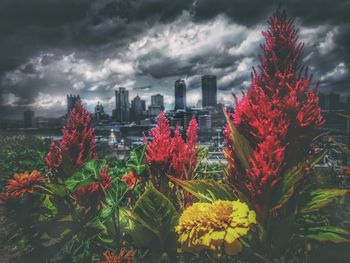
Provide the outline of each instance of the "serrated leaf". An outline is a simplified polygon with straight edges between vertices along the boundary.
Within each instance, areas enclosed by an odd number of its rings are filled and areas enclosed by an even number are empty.
[[[52,215],[56,215],[58,211],[57,208],[51,200],[51,197],[49,195],[45,195],[45,196],[44,200],[42,204],[43,204],[43,208],[44,207],[50,211]]]
[[[64,197],[66,194],[66,190],[64,185],[60,184],[47,183],[46,185],[45,183],[45,187],[50,190],[53,194],[60,197]]]
[[[310,196],[311,200],[302,208],[300,212],[304,214],[314,212],[327,205],[332,202],[332,201],[338,197],[341,197],[346,195],[349,191],[350,190],[340,189],[318,189],[310,192]]]
[[[103,219],[108,217],[111,216],[112,212],[112,208],[110,207],[104,207],[103,209],[102,207],[100,214],[101,218],[103,218]]]
[[[199,201],[204,202],[212,202],[216,200],[235,200],[235,196],[233,194],[232,190],[226,185],[215,181],[211,179],[201,180],[181,180],[171,176],[168,176],[172,181],[179,185],[185,190],[189,192],[199,199]]]
[[[130,169],[133,169],[136,173],[138,175],[142,174],[145,169],[145,155],[146,145],[141,145],[133,150],[130,155],[129,159],[127,163],[127,167]]]
[[[79,168],[76,173],[64,181],[64,184],[69,191],[72,192],[81,187],[87,186],[91,184],[95,183],[99,181],[99,175],[101,170],[104,165],[105,167],[105,161],[103,160],[91,160]]]
[[[318,227],[312,227],[307,229],[307,233],[304,237],[322,242],[329,242],[338,243],[349,242],[350,234],[349,232],[341,228],[332,226],[320,226]]]
[[[230,130],[230,134],[232,139],[232,147],[239,160],[241,164],[244,169],[248,169],[251,168],[251,163],[250,165],[249,158],[252,156],[253,150],[250,145],[248,141],[244,136],[240,134],[232,122],[229,115],[225,110],[224,112],[228,126]]]
[[[297,185],[304,177],[306,172],[306,168],[311,168],[313,167],[324,158],[327,152],[327,149],[324,149],[314,155],[307,160],[293,167],[286,172],[283,177],[280,187],[280,191],[279,196],[280,196],[276,203],[276,206],[280,205],[284,205],[291,197],[293,195]]]

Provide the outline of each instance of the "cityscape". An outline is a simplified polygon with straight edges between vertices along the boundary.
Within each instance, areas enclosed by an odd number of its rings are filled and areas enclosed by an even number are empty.
[[[294,262],[309,263],[348,262],[350,254],[350,116],[349,18],[350,1],[297,2],[204,0],[182,1],[151,0],[55,1],[29,0],[25,1],[1,1],[0,52],[2,56],[0,63],[0,261],[4,263],[54,262],[59,263],[175,263],[192,262],[215,263],[251,263]]]

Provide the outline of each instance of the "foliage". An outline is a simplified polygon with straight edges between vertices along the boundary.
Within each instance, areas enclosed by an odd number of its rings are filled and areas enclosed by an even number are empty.
[[[43,159],[48,147],[48,142],[37,137],[29,135],[12,135],[0,134],[0,188],[2,188],[7,180],[15,173],[20,173],[20,172],[37,170],[43,172],[45,169],[44,159]]]

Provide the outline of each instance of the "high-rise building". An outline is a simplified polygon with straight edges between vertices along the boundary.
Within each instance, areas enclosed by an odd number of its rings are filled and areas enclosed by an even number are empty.
[[[151,105],[154,106],[160,106],[163,110],[164,106],[164,96],[160,94],[155,94],[157,95],[152,95],[151,98]]]
[[[71,95],[67,95],[67,113],[69,113],[74,107],[77,101],[80,100],[80,96],[79,95],[75,95],[69,94]]]
[[[216,76],[212,75],[204,75],[201,80],[202,90],[202,106],[205,107],[216,107],[217,101],[217,83]]]
[[[121,122],[119,123],[124,123],[129,121],[130,104],[129,99],[129,92],[124,87],[120,87],[118,91],[117,89],[115,92],[116,106],[115,112],[114,110],[115,115],[114,117],[116,121]]]
[[[94,116],[97,121],[99,121],[104,120],[108,118],[107,114],[104,112],[104,108],[102,104],[101,105],[99,101],[98,103],[95,107],[95,111]]]
[[[163,109],[164,111],[164,96],[160,95],[161,94],[151,95],[151,104],[148,108],[148,115],[153,116],[157,116]]]
[[[130,116],[131,120],[137,122],[139,122],[142,118],[143,120],[144,113],[146,109],[146,105],[145,100],[142,100],[138,95],[131,101]]]
[[[27,128],[32,128],[33,126],[34,111],[27,109],[29,110],[27,110],[23,112],[24,122],[24,127]]]
[[[180,79],[175,81],[175,112],[176,110],[185,109],[186,107],[186,85],[184,80],[183,80]]]

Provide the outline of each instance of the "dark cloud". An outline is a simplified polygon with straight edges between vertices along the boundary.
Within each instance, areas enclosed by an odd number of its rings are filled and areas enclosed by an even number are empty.
[[[65,110],[60,101],[68,93],[79,93],[93,104],[98,97],[106,103],[111,103],[111,97],[115,88],[119,86],[125,86],[148,98],[150,93],[161,92],[171,98],[173,91],[173,82],[178,78],[186,78],[189,90],[196,91],[200,86],[200,74],[217,74],[219,91],[223,94],[229,93],[231,89],[244,89],[249,81],[251,68],[258,63],[257,56],[260,51],[258,47],[262,40],[260,32],[266,25],[268,18],[280,3],[300,28],[300,39],[305,42],[303,58],[314,74],[314,78],[320,81],[321,90],[349,93],[348,85],[350,78],[350,1],[330,0],[286,0],[282,1],[262,0],[179,0],[175,1],[161,0],[101,0],[97,1],[83,0],[1,0],[0,5],[0,86],[2,110],[8,112],[20,111],[26,107],[45,109],[48,114],[60,114]],[[46,108],[51,102],[52,108]]]

